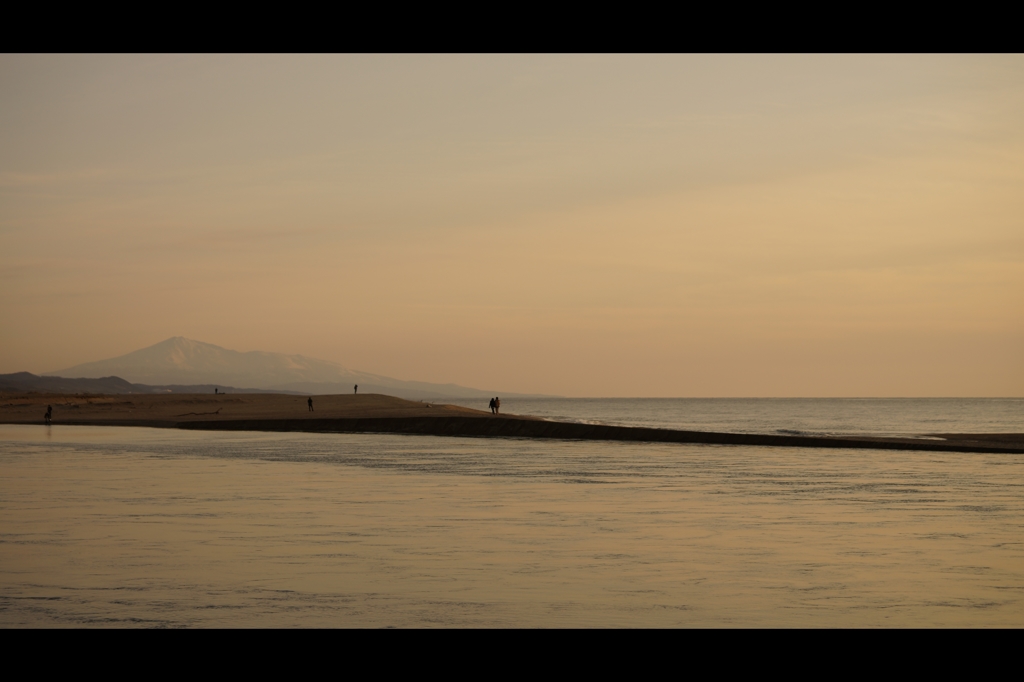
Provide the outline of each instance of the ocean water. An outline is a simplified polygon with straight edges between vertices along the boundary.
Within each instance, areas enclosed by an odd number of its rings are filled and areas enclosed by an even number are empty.
[[[456,438],[388,435],[177,431],[144,428],[0,425],[0,627],[843,627],[912,626],[1021,627],[1024,623],[1024,455]],[[826,405],[755,405],[746,429],[779,428],[817,432],[918,434],[951,431],[1021,432],[1020,401],[976,400],[854,405],[836,417]],[[741,430],[742,403],[701,405],[643,401],[615,413],[614,401],[545,401],[551,416],[719,430]]]
[[[774,434],[912,436],[942,433],[1024,433],[1024,398],[769,398],[722,398],[718,399],[656,398],[502,398],[502,413],[535,415],[554,420],[718,432]],[[486,410],[488,401],[479,398],[438,401]]]

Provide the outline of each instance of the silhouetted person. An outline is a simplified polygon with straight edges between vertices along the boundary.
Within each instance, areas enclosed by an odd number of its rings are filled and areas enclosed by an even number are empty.
[[[358,393],[358,385],[355,385],[354,388],[354,395]]]
[[[495,414],[501,413],[500,412],[500,399],[499,397],[495,397],[494,401],[494,405],[495,409],[494,410]]]
[[[491,398],[489,402],[489,407],[493,415],[495,412],[495,399]]]
[[[308,411],[314,411],[312,398],[310,396],[307,401],[308,407]]]
[[[47,410],[45,414],[45,422],[48,426],[51,422],[52,416],[52,405],[48,405]]]
[[[219,389],[215,388],[215,394],[218,394],[218,390]]]

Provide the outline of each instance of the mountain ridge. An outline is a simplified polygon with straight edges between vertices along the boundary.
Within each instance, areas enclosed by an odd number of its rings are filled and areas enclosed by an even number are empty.
[[[143,394],[186,393],[190,394],[205,393],[276,393],[306,395],[306,392],[279,390],[247,389],[215,384],[169,385],[149,385],[129,382],[117,376],[111,376],[95,378],[69,378],[49,375],[41,376],[25,372],[18,372],[9,374],[0,374],[0,392],[48,393],[57,394]]]
[[[380,393],[413,399],[449,397],[481,397],[500,394],[450,383],[446,384],[403,380],[350,369],[338,363],[303,356],[261,351],[236,351],[203,342],[176,336],[153,345],[116,357],[43,373],[44,377],[87,378],[119,377],[131,383],[162,386],[205,385],[233,386],[253,390],[295,392],[317,394],[349,393],[357,383],[361,392]],[[505,392],[509,397],[526,395]]]

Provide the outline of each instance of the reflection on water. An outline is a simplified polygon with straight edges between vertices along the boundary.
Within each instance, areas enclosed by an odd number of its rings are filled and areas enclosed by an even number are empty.
[[[1021,626],[1024,621],[1024,462],[1022,456],[689,445],[470,439],[340,434],[207,433],[99,427],[0,426],[0,625],[7,626],[676,626]]]

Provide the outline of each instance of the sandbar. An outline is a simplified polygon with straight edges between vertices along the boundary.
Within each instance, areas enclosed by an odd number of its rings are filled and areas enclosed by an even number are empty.
[[[202,430],[290,432],[385,433],[463,437],[528,438],[794,447],[849,448],[1024,454],[1024,434],[925,434],[928,438],[842,437],[723,433],[552,421],[526,415],[502,414],[451,405],[408,400],[380,394],[312,396],[313,408],[309,408],[307,396],[276,394],[123,394],[111,395],[29,393],[0,393],[0,424],[43,424],[47,406],[53,406],[52,424],[78,425],[137,426]]]

